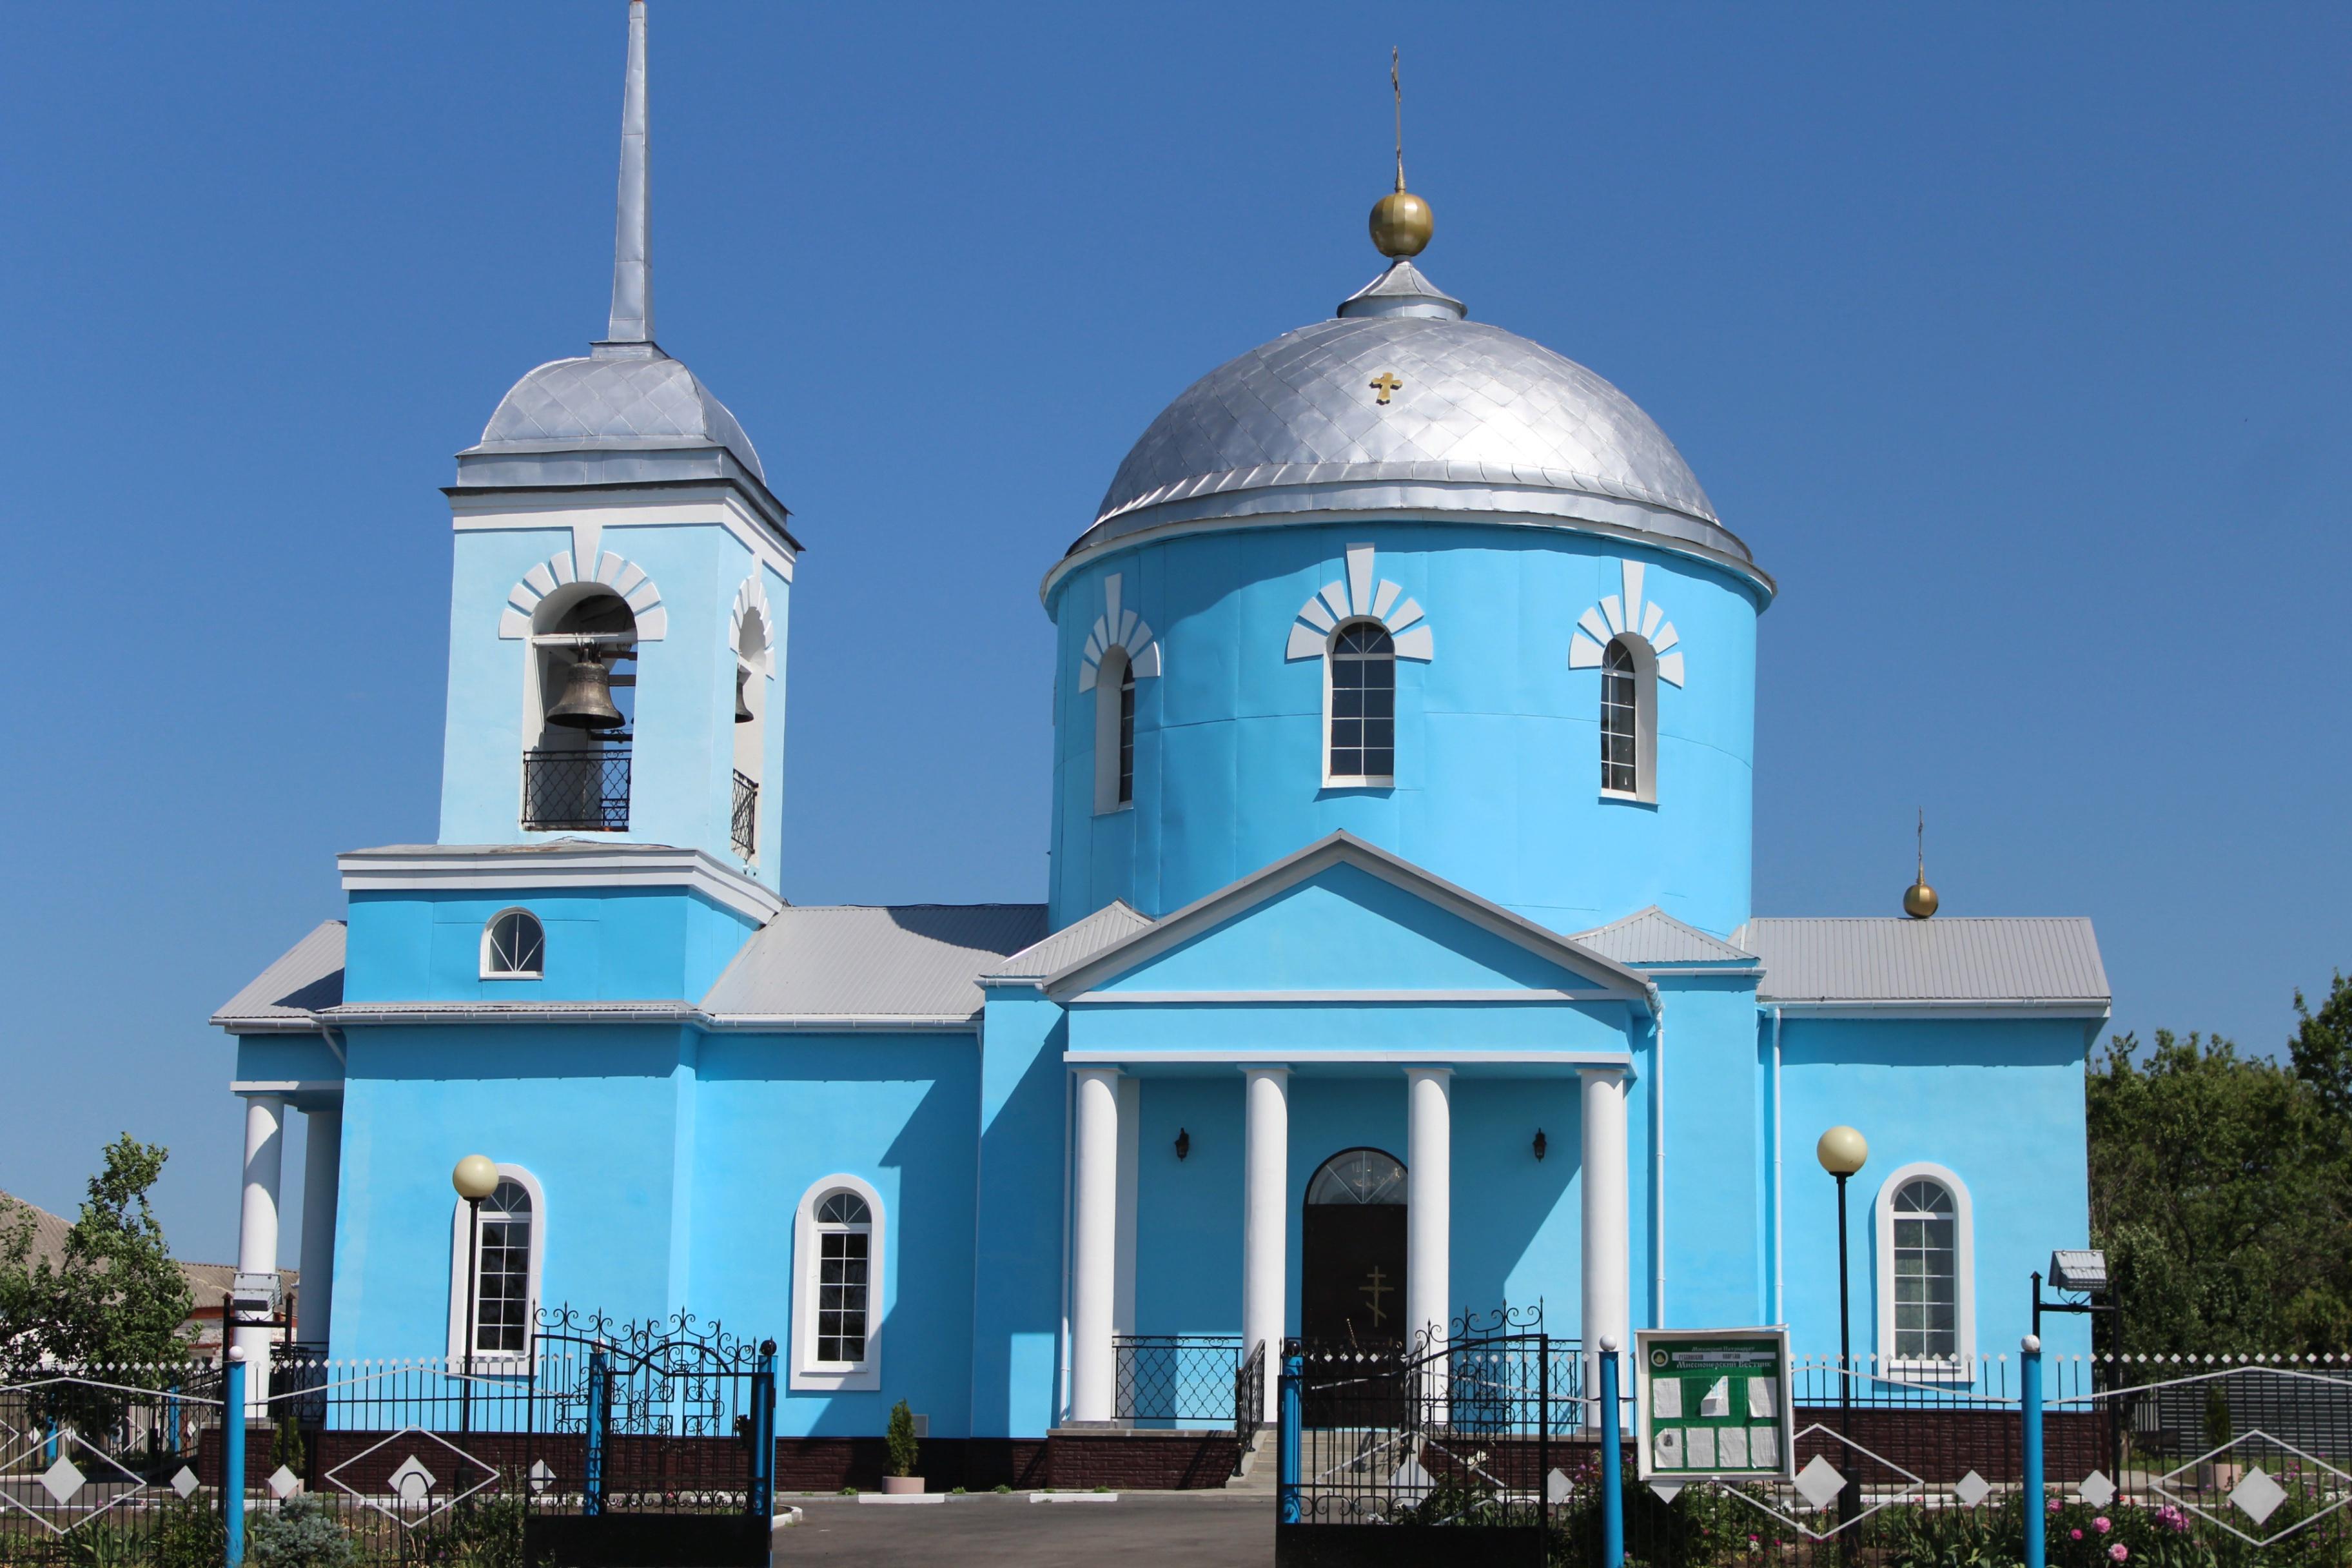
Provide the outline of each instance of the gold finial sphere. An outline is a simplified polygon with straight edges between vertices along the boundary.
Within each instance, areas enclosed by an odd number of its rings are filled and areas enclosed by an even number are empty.
[[[1926,883],[1922,879],[1906,889],[1902,902],[1906,914],[1914,919],[1925,920],[1936,914],[1940,900],[1934,889]]]
[[[1410,258],[1423,251],[1433,232],[1433,218],[1428,203],[1401,187],[1381,198],[1371,210],[1369,227],[1372,241],[1381,253],[1393,258]]]
[[[1826,1172],[1837,1176],[1851,1176],[1862,1169],[1869,1156],[1866,1138],[1852,1126],[1833,1126],[1822,1134],[1817,1143],[1817,1158]]]
[[[491,1195],[498,1186],[499,1174],[496,1163],[485,1155],[470,1154],[458,1161],[452,1173],[452,1183],[459,1196],[469,1201],[480,1201]]]

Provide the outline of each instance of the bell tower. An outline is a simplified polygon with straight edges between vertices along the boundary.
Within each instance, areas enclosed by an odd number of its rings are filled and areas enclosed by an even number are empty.
[[[606,332],[587,355],[539,365],[507,392],[477,443],[459,453],[450,500],[456,542],[440,838],[443,846],[528,846],[573,839],[692,849],[773,890],[780,879],[785,633],[797,545],[753,446],[730,410],[654,338],[645,0],[630,5],[611,313]]]

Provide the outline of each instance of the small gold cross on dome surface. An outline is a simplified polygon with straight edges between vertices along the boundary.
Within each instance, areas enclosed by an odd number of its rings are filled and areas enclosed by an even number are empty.
[[[1404,383],[1391,373],[1385,371],[1367,384],[1379,393],[1378,403],[1382,405],[1389,405],[1393,392],[1402,388]]]

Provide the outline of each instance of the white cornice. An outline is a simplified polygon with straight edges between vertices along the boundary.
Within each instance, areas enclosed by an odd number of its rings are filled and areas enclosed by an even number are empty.
[[[1066,1005],[1517,1005],[1628,1002],[1633,999],[1608,990],[1519,989],[1244,991],[1092,991],[1067,997]]]
[[[773,891],[699,849],[659,845],[581,841],[515,846],[393,846],[346,852],[337,858],[345,891],[515,890],[545,888],[615,887],[683,887],[764,925],[786,902]]]
[[[1282,1066],[1298,1069],[1324,1067],[1490,1066],[1517,1068],[1604,1068],[1631,1071],[1633,1065],[1629,1051],[1495,1048],[1360,1050],[1296,1047],[1277,1049],[1194,1050],[1116,1049],[1071,1049],[1062,1055],[1066,1064],[1074,1067],[1223,1066]]]
[[[586,520],[601,530],[650,527],[715,526],[722,528],[790,583],[798,551],[782,542],[730,485],[715,480],[708,485],[613,493],[599,492],[596,505],[583,505],[584,497],[576,492],[544,494],[492,489],[477,493],[463,488],[450,489],[453,528],[460,531],[569,529]]]

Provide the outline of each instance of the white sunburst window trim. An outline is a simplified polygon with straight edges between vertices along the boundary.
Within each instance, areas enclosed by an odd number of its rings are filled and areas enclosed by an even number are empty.
[[[1162,655],[1150,627],[1134,610],[1122,607],[1123,576],[1112,573],[1104,579],[1106,611],[1094,621],[1082,654],[1077,690],[1085,693],[1095,689],[1103,656],[1113,648],[1124,650],[1131,671],[1138,679],[1158,677],[1161,673]]]
[[[512,589],[499,616],[499,637],[503,639],[529,639],[532,634],[532,618],[541,601],[560,588],[576,583],[601,584],[624,600],[635,620],[634,636],[638,643],[664,640],[667,616],[657,586],[642,567],[609,551],[600,551],[593,572],[579,570],[572,550],[563,550],[543,562],[534,564]]]
[[[1378,622],[1390,633],[1396,659],[1427,662],[1433,658],[1433,634],[1421,606],[1393,581],[1376,579],[1374,544],[1357,543],[1345,546],[1346,579],[1327,584],[1301,606],[1288,635],[1286,661],[1325,658],[1335,630],[1347,621],[1370,620]]]
[[[1639,638],[1656,658],[1656,679],[1680,689],[1685,679],[1684,653],[1678,649],[1679,634],[1660,605],[1644,598],[1645,566],[1640,562],[1622,561],[1620,564],[1623,595],[1607,595],[1580,616],[1570,643],[1568,664],[1571,669],[1602,668],[1607,646],[1613,640]]]

